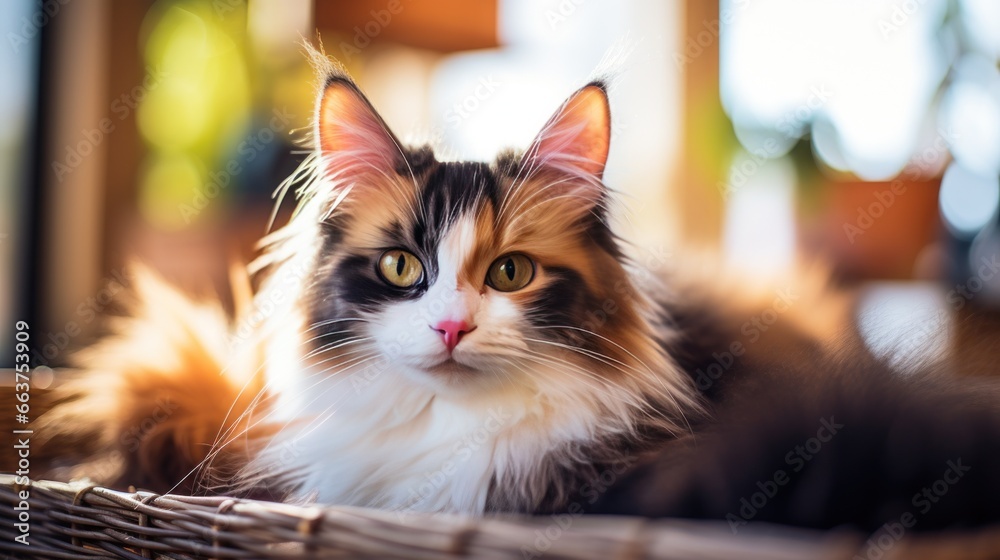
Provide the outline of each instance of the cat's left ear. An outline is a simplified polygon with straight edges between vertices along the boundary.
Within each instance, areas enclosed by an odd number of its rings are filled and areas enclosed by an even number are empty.
[[[605,84],[596,82],[583,87],[567,99],[534,140],[522,160],[522,165],[531,171],[545,167],[563,172],[598,183],[603,175],[609,151],[611,132],[610,110]]]
[[[348,179],[355,175],[372,172],[384,175],[405,165],[405,159],[398,140],[368,100],[352,80],[344,75],[332,74],[327,79],[319,101],[316,135],[327,172]]]

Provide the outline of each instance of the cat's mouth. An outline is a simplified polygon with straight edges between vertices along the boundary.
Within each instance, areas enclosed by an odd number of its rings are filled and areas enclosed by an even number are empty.
[[[478,386],[499,376],[506,377],[500,373],[506,364],[481,353],[472,347],[464,348],[460,347],[453,352],[438,351],[422,354],[407,355],[404,362],[409,375],[422,382],[429,382],[434,386],[462,386],[470,384]]]
[[[479,371],[477,368],[464,364],[456,360],[453,354],[435,365],[427,368],[427,372],[432,375],[445,377],[458,376],[466,376],[475,374]]]

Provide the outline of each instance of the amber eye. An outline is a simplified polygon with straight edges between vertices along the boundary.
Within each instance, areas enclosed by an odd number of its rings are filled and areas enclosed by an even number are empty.
[[[392,249],[383,253],[378,262],[378,272],[385,281],[394,286],[402,288],[408,288],[414,286],[423,278],[423,268],[419,259],[409,252],[397,249]]]
[[[509,292],[522,289],[530,283],[534,275],[534,263],[527,257],[521,254],[509,254],[499,258],[492,263],[487,274],[486,282],[493,288],[503,292]]]

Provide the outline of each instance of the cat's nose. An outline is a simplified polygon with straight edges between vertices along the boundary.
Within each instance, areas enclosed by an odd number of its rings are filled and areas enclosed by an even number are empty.
[[[476,326],[463,321],[444,320],[439,322],[431,328],[440,334],[447,348],[449,353],[451,353],[464,335],[474,330]]]

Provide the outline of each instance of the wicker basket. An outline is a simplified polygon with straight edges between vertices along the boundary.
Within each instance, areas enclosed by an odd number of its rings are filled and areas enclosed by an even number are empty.
[[[2,551],[15,558],[307,558],[330,557],[363,558],[519,558],[782,559],[805,558],[838,559],[868,558],[864,536],[846,531],[823,533],[765,526],[741,529],[735,536],[725,524],[607,517],[496,517],[473,519],[450,515],[403,514],[349,507],[305,507],[221,497],[195,497],[119,492],[82,483],[35,482],[26,488],[18,487],[13,476],[0,475]],[[970,533],[901,538],[885,551],[879,558],[1000,558],[1000,529]],[[15,542],[18,494],[24,488],[30,492],[29,546]]]

